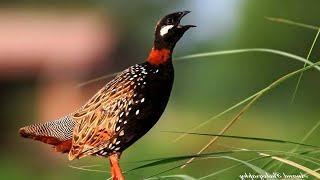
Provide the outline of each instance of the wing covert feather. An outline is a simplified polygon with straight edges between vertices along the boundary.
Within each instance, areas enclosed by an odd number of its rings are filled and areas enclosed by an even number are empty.
[[[128,110],[128,104],[133,104],[134,90],[132,87],[133,84],[130,80],[130,71],[127,69],[113,80],[111,81],[97,93],[81,108],[76,112],[72,114],[74,120],[77,122],[73,132],[72,147],[69,153],[69,159],[80,158],[97,152],[106,147],[117,133],[116,129],[116,125],[120,115]]]

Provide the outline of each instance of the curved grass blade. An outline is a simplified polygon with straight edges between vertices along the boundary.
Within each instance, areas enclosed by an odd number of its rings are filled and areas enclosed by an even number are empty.
[[[178,156],[166,158],[155,159],[155,161],[150,163],[145,164],[129,170],[125,172],[135,171],[133,170],[135,170],[144,168],[156,166],[164,164],[166,164],[183,160],[188,159],[194,157],[206,157],[210,156],[214,157],[225,154],[229,154],[234,153],[239,151],[222,151],[220,152],[216,152],[203,154],[197,155],[199,154],[193,155]],[[148,160],[146,161],[150,161],[152,160]]]
[[[247,49],[238,49],[232,50],[216,51],[203,53],[199,53],[190,55],[183,56],[181,57],[175,58],[175,61],[188,60],[186,59],[201,58],[215,56],[221,55],[225,55],[236,54],[254,52],[261,52],[274,54],[289,58],[293,60],[296,60],[301,62],[306,63],[310,65],[313,65],[314,63],[300,56],[286,52],[278,50],[265,48],[249,48]],[[316,69],[320,71],[320,67],[319,66],[315,66]]]
[[[293,54],[278,50],[263,48],[249,48],[247,49],[241,49],[231,50],[217,51],[202,53],[194,54],[180,57],[174,58],[174,61],[178,61],[186,59],[189,59],[207,57],[221,55],[236,54],[240,53],[255,52],[261,52],[274,54],[290,58],[290,59],[295,60],[306,63],[310,65],[313,63],[304,58]],[[120,72],[116,72],[116,73],[109,74],[107,75],[92,79],[88,81],[82,83],[78,85],[78,87],[82,87],[89,84],[105,79],[112,77],[118,74]],[[320,67],[316,66],[315,68],[320,71]]]
[[[192,135],[209,136],[211,137],[214,136],[227,138],[240,139],[249,140],[260,141],[269,142],[278,143],[291,144],[303,146],[316,148],[320,148],[320,146],[313,145],[302,143],[291,141],[275,139],[267,138],[252,137],[242,136],[228,135],[203,133],[186,132],[170,131],[162,131],[165,132],[170,133],[185,134]]]
[[[265,17],[266,19],[274,22],[283,23],[296,26],[305,28],[314,30],[318,30],[320,27],[311,25],[298,22],[297,22],[290,20],[281,18],[271,17]]]

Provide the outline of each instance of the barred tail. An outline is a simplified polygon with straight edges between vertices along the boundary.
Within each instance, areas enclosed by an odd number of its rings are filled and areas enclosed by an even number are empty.
[[[20,128],[19,132],[21,136],[25,138],[29,138],[40,141],[45,143],[50,144],[55,146],[56,151],[65,153],[69,151],[71,147],[72,143],[72,139],[73,129],[75,125],[75,122],[68,116],[63,117],[57,120],[41,124],[36,124]]]

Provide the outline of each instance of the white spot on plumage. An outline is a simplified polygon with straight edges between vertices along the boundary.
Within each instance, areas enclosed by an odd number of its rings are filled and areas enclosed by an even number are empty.
[[[165,25],[167,26],[162,26],[160,30],[160,35],[163,36],[168,33],[169,30],[173,27],[175,26],[173,25]]]
[[[138,115],[140,111],[138,110],[140,109],[136,110],[135,114]]]
[[[123,136],[124,134],[124,130],[122,130],[119,134],[119,136]]]
[[[118,147],[114,150],[117,151],[121,148],[119,147]]]
[[[141,101],[142,104],[145,100],[145,98],[142,98]]]

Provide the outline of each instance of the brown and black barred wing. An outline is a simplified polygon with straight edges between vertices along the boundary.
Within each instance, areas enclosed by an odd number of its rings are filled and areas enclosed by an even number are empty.
[[[108,153],[101,150],[108,148],[116,150],[115,143],[116,145],[116,137],[121,136],[123,132],[120,126],[117,125],[123,116],[127,115],[131,108],[136,102],[133,98],[136,96],[135,91],[141,78],[144,77],[144,70],[140,65],[136,65],[129,68],[116,77],[103,88],[93,97],[78,111],[72,115],[74,120],[77,122],[73,132],[72,147],[69,153],[69,159],[80,158],[100,152],[104,156]]]

